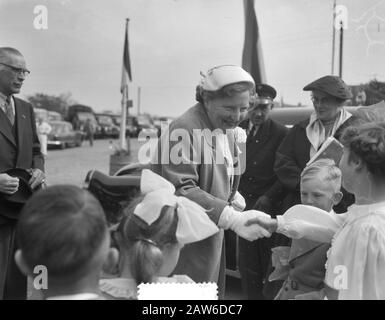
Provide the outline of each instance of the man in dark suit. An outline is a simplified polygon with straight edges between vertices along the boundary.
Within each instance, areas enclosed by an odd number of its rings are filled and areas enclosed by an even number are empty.
[[[256,209],[274,215],[277,205],[282,195],[284,189],[274,173],[273,167],[275,160],[275,154],[278,147],[288,131],[286,127],[269,119],[269,113],[273,106],[273,100],[276,96],[276,90],[271,86],[264,84],[256,85],[256,95],[250,106],[247,119],[240,125],[246,130],[248,134],[246,145],[246,169],[241,178],[239,187],[239,191],[245,199],[246,203],[245,210]],[[248,299],[263,299],[263,280],[267,270],[271,255],[271,245],[272,239],[268,238],[259,239],[251,242],[239,238],[239,264],[243,290]]]
[[[0,54],[0,171],[0,299],[26,299],[27,280],[18,269],[14,261],[15,243],[15,229],[22,204],[10,201],[9,196],[18,192],[20,182],[18,178],[12,177],[5,172],[10,169],[17,168],[28,170],[31,175],[29,185],[31,189],[37,188],[45,181],[44,168],[44,159],[40,151],[40,145],[37,134],[33,108],[30,104],[13,96],[19,92],[24,81],[29,72],[26,68],[26,63],[21,53],[14,48],[0,47]]]

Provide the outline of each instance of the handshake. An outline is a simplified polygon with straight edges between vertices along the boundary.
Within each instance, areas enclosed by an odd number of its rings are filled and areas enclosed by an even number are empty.
[[[230,229],[234,231],[237,235],[249,241],[257,240],[257,239],[265,237],[270,237],[272,233],[276,231],[277,227],[277,220],[272,218],[267,214],[260,211],[254,210],[250,210],[242,212],[237,211],[230,207],[227,207],[222,213],[218,223],[219,227],[226,229]]]
[[[277,227],[277,220],[273,219],[267,214],[261,211],[253,210],[243,211],[246,205],[244,198],[237,191],[234,198],[230,206],[225,207],[219,219],[218,226],[225,229],[231,229],[239,236],[249,241],[257,240],[257,239],[265,237],[270,237],[272,233],[276,231]]]
[[[276,231],[277,227],[277,220],[272,218],[267,214],[260,211],[254,210],[249,210],[241,213],[237,216],[237,222],[232,229],[239,236],[247,240],[252,241],[264,237],[270,237],[272,233]]]

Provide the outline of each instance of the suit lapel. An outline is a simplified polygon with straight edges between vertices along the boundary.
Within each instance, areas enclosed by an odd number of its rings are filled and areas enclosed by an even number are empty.
[[[261,130],[258,130],[256,137],[256,139],[260,145],[262,145],[268,141],[270,137],[271,131],[271,120],[269,119],[264,123],[263,123],[260,129]]]
[[[0,133],[3,134],[16,148],[16,141],[14,136],[12,132],[12,129],[11,124],[7,118],[7,117],[3,111],[1,109],[0,112]]]
[[[16,115],[15,116],[17,127],[18,149],[21,150],[23,146],[22,144],[24,139],[23,140],[23,136],[26,124],[27,114],[26,116],[26,111],[23,105],[18,99],[14,99],[15,105],[15,111]]]
[[[256,135],[253,137],[248,137],[249,141],[248,140],[247,151],[247,162],[252,162],[256,161],[254,160],[256,155],[264,144],[269,140],[271,133],[271,121],[270,119],[263,123],[258,130]]]

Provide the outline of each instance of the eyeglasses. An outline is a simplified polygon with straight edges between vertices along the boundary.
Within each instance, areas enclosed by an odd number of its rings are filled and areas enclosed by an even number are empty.
[[[0,64],[6,66],[11,69],[14,73],[21,75],[26,76],[30,74],[30,71],[26,69],[20,68],[15,67],[7,64],[3,63],[0,62]]]

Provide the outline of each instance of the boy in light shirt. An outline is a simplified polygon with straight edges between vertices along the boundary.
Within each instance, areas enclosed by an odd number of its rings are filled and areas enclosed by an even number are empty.
[[[273,219],[269,223],[260,222],[261,226],[269,228],[271,232],[275,231],[283,234],[293,239],[288,258],[288,276],[276,298],[281,300],[294,299],[300,299],[313,296],[318,297],[317,292],[324,288],[325,266],[327,259],[327,252],[330,247],[330,241],[322,241],[322,238],[316,239],[321,241],[308,240],[312,237],[303,238],[297,231],[298,220],[294,224],[284,215]],[[315,207],[330,213],[338,219],[332,208],[340,202],[342,198],[341,187],[341,172],[332,159],[322,159],[313,163],[304,169],[301,175],[301,182],[300,187],[302,204]],[[336,230],[341,224],[336,223]],[[331,230],[331,236],[334,234],[335,230]]]

